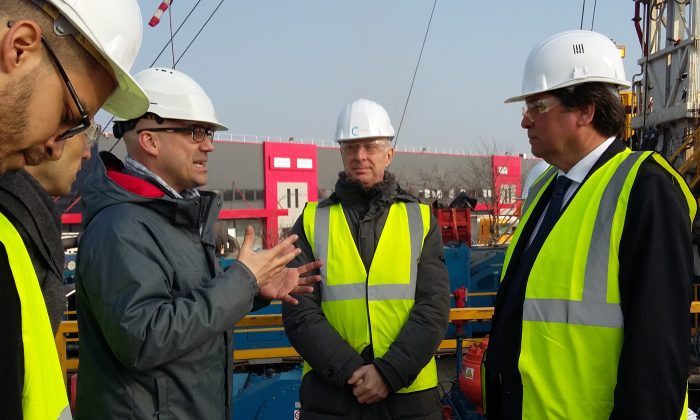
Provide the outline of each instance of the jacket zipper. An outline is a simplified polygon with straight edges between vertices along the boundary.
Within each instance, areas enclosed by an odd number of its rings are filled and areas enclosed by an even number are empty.
[[[369,267],[365,266],[366,273],[365,284],[365,301],[367,317],[369,334],[369,344],[372,354],[372,358],[374,358],[374,354],[372,332],[371,319],[369,305]],[[358,224],[357,241],[358,250],[361,255],[361,250],[362,236],[361,236],[363,220],[369,209],[369,203],[365,202],[363,215],[360,219]],[[363,265],[365,265],[364,260],[363,261]]]
[[[371,347],[372,353],[372,357],[374,357],[373,344],[372,332],[371,319],[369,307],[369,295],[368,291],[369,287],[368,281],[369,279],[369,274],[368,272],[366,277],[365,284],[365,290],[367,318],[368,322],[369,336],[369,346]]]

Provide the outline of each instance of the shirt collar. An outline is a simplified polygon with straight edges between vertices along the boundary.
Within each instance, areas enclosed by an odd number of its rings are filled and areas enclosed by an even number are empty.
[[[127,155],[124,164],[124,172],[133,175],[146,179],[154,183],[164,190],[170,196],[177,199],[189,199],[201,196],[200,195],[197,189],[187,189],[179,193],[167,184],[163,179],[136,160]]]
[[[560,170],[559,169],[558,176],[564,175],[574,182],[579,184],[582,183],[585,178],[597,161],[617,137],[613,136],[602,143],[577,163],[566,173]]]

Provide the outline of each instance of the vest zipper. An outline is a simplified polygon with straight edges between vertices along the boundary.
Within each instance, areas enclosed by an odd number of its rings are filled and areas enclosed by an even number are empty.
[[[368,294],[369,286],[368,282],[369,280],[369,274],[368,272],[365,281],[365,299],[367,315],[369,334],[369,346],[371,350],[372,355],[372,359],[374,359],[373,343],[372,332],[371,319],[369,305],[369,292]],[[370,360],[369,363],[373,363],[373,360]],[[365,354],[364,350],[362,353]],[[369,361],[364,361],[367,362]]]

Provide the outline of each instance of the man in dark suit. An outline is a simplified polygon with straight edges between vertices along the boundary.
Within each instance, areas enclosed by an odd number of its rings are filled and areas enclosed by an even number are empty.
[[[489,419],[622,419],[669,419],[685,417],[689,339],[689,311],[692,270],[691,225],[697,205],[685,182],[664,158],[652,152],[633,152],[625,147],[619,137],[626,119],[617,89],[629,87],[617,48],[605,35],[587,31],[566,31],[546,39],[533,49],[525,66],[522,94],[505,102],[525,101],[521,126],[526,129],[533,154],[553,165],[534,182],[523,208],[521,221],[507,252],[495,306],[492,331],[486,365],[486,407]]]

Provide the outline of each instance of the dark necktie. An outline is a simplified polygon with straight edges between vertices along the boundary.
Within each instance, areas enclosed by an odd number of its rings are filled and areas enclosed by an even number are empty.
[[[541,224],[529,248],[539,249],[542,243],[553,227],[558,219],[562,209],[563,200],[566,193],[572,182],[573,181],[565,176],[558,176],[545,214]]]

